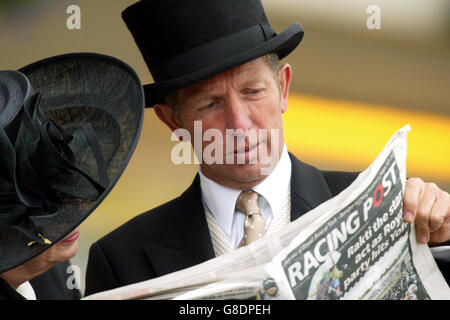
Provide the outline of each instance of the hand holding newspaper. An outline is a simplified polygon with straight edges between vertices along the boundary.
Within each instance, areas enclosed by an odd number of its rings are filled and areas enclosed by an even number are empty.
[[[414,226],[403,222],[403,195],[406,179],[406,148],[407,132],[411,130],[408,124],[396,133],[371,165],[344,191],[289,224],[278,234],[266,237],[226,255],[209,260],[201,264],[154,279],[88,296],[84,299],[300,299],[450,299],[450,289],[438,268],[427,245],[417,243]]]

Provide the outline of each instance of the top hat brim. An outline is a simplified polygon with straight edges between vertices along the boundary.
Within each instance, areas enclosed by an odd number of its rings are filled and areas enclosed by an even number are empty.
[[[177,90],[185,87],[191,84],[204,80],[265,55],[271,53],[276,53],[281,60],[290,53],[299,45],[302,40],[304,33],[301,23],[295,23],[279,34],[270,39],[240,53],[229,57],[228,58],[214,63],[193,72],[172,79],[144,85],[145,101],[145,105],[147,108],[151,107],[155,104],[164,102],[165,96]]]
[[[89,216],[107,196],[115,185],[125,169],[135,150],[142,129],[144,112],[144,97],[142,85],[139,78],[133,69],[123,62],[113,57],[92,53],[71,53],[45,59],[31,64],[18,70],[28,78],[34,90],[42,95],[40,107],[44,115],[73,135],[83,124],[90,123],[96,135],[106,163],[106,172],[109,182],[101,193],[94,199],[84,199],[67,196],[62,197],[58,207],[58,215],[50,225],[43,227],[43,235],[54,244],[63,239]],[[0,273],[20,265],[48,249],[50,245],[35,244],[31,246],[26,246],[31,240],[14,228],[0,228],[1,251]],[[95,177],[97,165],[89,150],[77,150],[77,164],[86,172]],[[82,189],[82,183],[72,187]]]

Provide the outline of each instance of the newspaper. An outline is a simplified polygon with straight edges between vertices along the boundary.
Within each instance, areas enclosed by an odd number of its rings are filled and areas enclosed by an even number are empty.
[[[414,226],[403,222],[403,194],[406,178],[406,146],[407,132],[411,130],[408,124],[396,133],[371,165],[346,189],[341,193],[288,225],[279,233],[259,240],[225,255],[214,258],[198,265],[157,278],[88,296],[83,299],[279,299],[450,299],[450,289],[436,265],[427,245],[416,243]]]

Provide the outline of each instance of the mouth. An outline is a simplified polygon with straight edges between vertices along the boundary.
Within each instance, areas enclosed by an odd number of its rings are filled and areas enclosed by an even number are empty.
[[[64,243],[72,243],[76,241],[78,238],[80,233],[77,229],[77,231],[75,231],[70,234],[64,239],[61,241],[59,242]]]
[[[255,149],[257,149],[259,147],[260,143],[258,143],[251,146],[246,146],[243,148],[238,150],[234,150],[234,153],[235,155],[244,153],[247,154]]]

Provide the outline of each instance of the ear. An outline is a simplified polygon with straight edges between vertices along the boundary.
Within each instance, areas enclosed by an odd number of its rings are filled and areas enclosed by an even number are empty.
[[[163,103],[159,103],[154,105],[153,108],[158,118],[168,126],[172,132],[176,130],[177,129],[182,128],[182,126],[176,116],[173,109],[168,105]]]
[[[292,75],[292,69],[290,65],[288,64],[283,64],[279,69],[279,73],[280,85],[281,89],[280,92],[281,112],[283,113],[287,111],[288,103],[288,97],[289,91]]]

